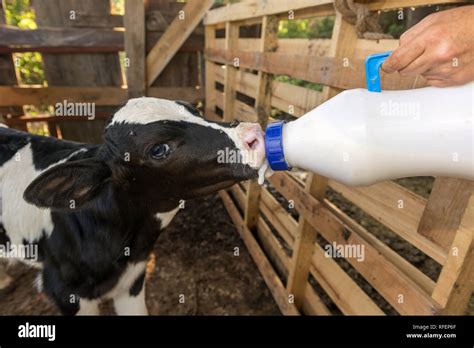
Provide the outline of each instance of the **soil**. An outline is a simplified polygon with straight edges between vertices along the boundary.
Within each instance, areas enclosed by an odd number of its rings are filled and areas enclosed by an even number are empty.
[[[147,292],[147,305],[151,315],[280,315],[279,310],[270,293],[238,234],[219,197],[215,195],[200,199],[186,202],[186,206],[163,232],[160,236],[148,263],[146,288]],[[60,314],[46,296],[37,292],[33,285],[34,280],[38,271],[21,264],[15,264],[9,268],[9,274],[16,280],[7,293],[0,293],[0,315],[49,315]],[[113,314],[113,307],[109,300],[100,309],[103,314]],[[238,256],[233,255],[238,249]]]

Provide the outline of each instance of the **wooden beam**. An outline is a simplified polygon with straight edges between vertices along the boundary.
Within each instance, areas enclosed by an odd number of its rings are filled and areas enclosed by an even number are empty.
[[[332,57],[317,57],[305,55],[293,54],[286,54],[275,52],[264,52],[228,51],[220,49],[215,49],[207,48],[205,52],[207,59],[223,64],[230,64],[235,58],[239,58],[240,67],[280,75],[287,75],[295,78],[317,83],[331,86],[342,89],[365,88],[365,63],[363,59],[352,59],[350,67],[344,67],[340,59]],[[407,78],[392,74],[381,74],[382,86],[387,90],[400,89],[408,89],[426,86],[424,79]],[[346,74],[350,70],[351,74]]]
[[[443,177],[436,177],[433,187],[419,224],[417,233],[427,238],[440,247],[444,252],[448,251],[454,239],[460,223],[468,204],[469,199],[474,192],[474,182],[467,180]]]
[[[88,102],[103,106],[115,106],[123,104],[128,100],[127,89],[119,87],[48,87],[36,86],[22,87],[0,86],[0,106],[44,105],[52,105],[65,100],[69,102]],[[198,100],[203,98],[203,91],[192,87],[153,87],[147,89],[147,95],[153,97],[174,100],[182,100],[194,103]]]
[[[144,0],[125,0],[125,13],[124,22],[126,31],[125,34],[125,46],[126,62],[125,66],[127,78],[128,94],[128,98],[134,98],[144,96],[146,91],[145,54],[145,4]]]
[[[2,25],[0,28],[0,52],[8,50],[9,46],[25,46],[23,50],[36,51],[55,50],[60,51],[66,48],[71,51],[90,52],[116,52],[123,48],[123,31],[107,29],[90,29],[83,28],[79,29],[73,28],[43,28],[32,30],[26,30]]]
[[[89,28],[93,27],[98,28],[115,28],[124,27],[124,16],[120,15],[91,13],[89,12],[76,11],[74,19],[71,19],[71,25],[74,27],[84,27]]]
[[[231,4],[213,10],[208,12],[204,20],[204,25],[209,25],[227,21],[235,21],[268,15],[272,15],[284,12],[293,11],[305,8],[318,6],[332,3],[332,0],[295,0],[291,1],[271,0],[264,1],[258,0],[250,0],[248,1]]]
[[[224,121],[230,121],[234,119],[234,108],[236,96],[236,82],[235,84],[236,71],[235,62],[233,58],[227,63],[225,67],[224,88],[224,107],[223,109],[224,113],[223,117]],[[225,50],[229,51],[237,49],[237,43],[239,35],[239,26],[228,22],[226,24]]]
[[[449,251],[448,256],[431,297],[444,307],[441,314],[450,315],[464,315],[474,289],[474,194],[471,194],[461,220],[459,226],[455,232],[455,236]]]
[[[216,78],[215,73],[216,69],[215,65],[212,61],[206,60],[205,65],[205,116],[215,112],[215,99],[214,97],[217,92],[215,88],[215,84]],[[214,47],[215,43],[215,26],[205,26],[205,47],[209,48]]]
[[[209,11],[204,20],[204,25],[209,25],[216,24],[228,21],[242,21],[266,15],[275,15],[284,13],[286,16],[290,10],[296,12],[303,10],[320,7],[325,8],[333,3],[333,0],[294,0],[290,1],[274,0],[249,0],[231,4]],[[370,10],[391,10],[406,7],[420,6],[451,3],[465,3],[465,0],[401,0],[389,1],[383,0],[371,1],[367,0]],[[334,14],[333,9],[329,14]]]
[[[188,2],[171,24],[155,46],[147,56],[146,60],[147,68],[147,83],[150,87],[164,69],[179,49],[179,48],[197,26],[207,11],[212,5],[214,1],[209,0],[198,1],[194,0]]]
[[[90,28],[86,29],[70,28],[41,28],[34,30],[27,30],[6,26],[0,26],[0,54],[19,52],[36,52],[56,54],[67,53],[94,53],[117,52],[124,50],[124,30],[118,30]],[[202,51],[204,44],[203,35],[192,34],[179,49],[179,52],[189,52]],[[147,32],[146,51],[149,52],[163,34],[163,32]]]

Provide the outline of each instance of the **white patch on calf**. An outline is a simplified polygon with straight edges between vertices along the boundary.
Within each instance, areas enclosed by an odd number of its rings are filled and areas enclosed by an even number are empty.
[[[23,192],[27,187],[41,172],[36,170],[34,166],[31,145],[27,144],[17,152],[19,157],[15,156],[3,165],[0,169],[0,185],[2,201],[2,220],[3,224],[11,243],[19,245],[23,243],[23,240],[31,241],[40,240],[44,230],[48,237],[53,229],[50,209],[40,209],[33,205],[26,202],[23,198]],[[18,162],[16,158],[20,159]]]
[[[177,213],[179,209],[179,206],[174,209],[168,212],[161,213],[157,213],[154,217],[160,221],[160,229],[163,229],[167,227]]]
[[[148,314],[145,302],[145,296],[144,292],[145,284],[144,284],[138,296],[130,296],[130,289],[136,280],[145,272],[146,262],[142,261],[134,264],[130,262],[127,266],[116,285],[113,289],[103,296],[103,298],[111,298],[114,300],[114,304],[117,314],[122,315],[129,314],[142,315],[146,315]]]
[[[72,153],[65,158],[51,165],[44,170],[39,171],[35,169],[33,162],[33,155],[30,142],[22,148],[8,161],[0,168],[1,221],[12,244],[21,245],[24,240],[31,242],[38,241],[43,235],[43,230],[47,237],[51,234],[54,226],[52,221],[50,209],[41,209],[32,204],[30,204],[23,199],[23,194],[25,190],[32,181],[43,172],[54,166],[65,162],[70,158],[79,153],[87,151],[87,148],[82,148]],[[37,263],[34,263],[27,260],[22,260],[33,266],[41,266]]]

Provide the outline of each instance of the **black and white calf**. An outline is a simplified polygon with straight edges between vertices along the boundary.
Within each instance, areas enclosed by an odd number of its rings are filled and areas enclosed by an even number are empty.
[[[37,284],[59,307],[64,314],[97,314],[100,299],[113,298],[117,314],[146,314],[144,287],[145,263],[160,230],[166,227],[177,213],[181,201],[214,192],[240,181],[256,177],[258,169],[264,160],[263,134],[259,126],[253,123],[213,123],[202,118],[197,110],[185,103],[152,98],[139,98],[131,100],[112,117],[105,128],[103,145],[89,145],[58,140],[54,138],[36,136],[0,126],[0,163],[1,207],[0,245],[37,245],[39,252],[38,262],[30,262],[41,269]],[[223,163],[217,160],[219,151],[237,151],[242,155],[253,152],[254,163]],[[0,287],[6,287],[10,279],[0,268]]]

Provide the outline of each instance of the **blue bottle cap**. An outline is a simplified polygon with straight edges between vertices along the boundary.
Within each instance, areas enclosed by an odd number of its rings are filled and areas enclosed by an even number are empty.
[[[281,121],[280,122],[272,123],[268,125],[266,129],[265,142],[266,154],[268,162],[272,170],[276,171],[280,171],[289,170],[290,167],[285,160],[284,155],[282,139],[282,129],[285,122]]]

